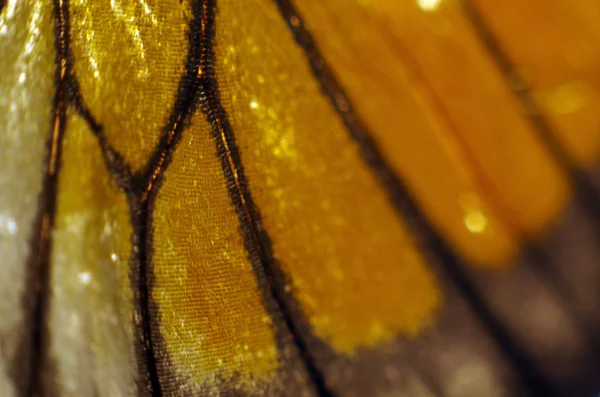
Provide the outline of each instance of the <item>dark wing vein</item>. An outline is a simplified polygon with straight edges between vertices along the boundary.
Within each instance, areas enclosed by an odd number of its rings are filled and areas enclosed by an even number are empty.
[[[56,65],[55,80],[56,88],[52,111],[52,122],[48,144],[48,152],[45,165],[45,173],[40,201],[41,210],[36,221],[37,228],[32,240],[32,252],[29,260],[28,279],[23,298],[25,309],[30,317],[29,332],[25,334],[20,350],[25,354],[19,354],[26,362],[24,366],[24,372],[15,383],[20,386],[20,394],[24,396],[44,395],[44,388],[42,375],[47,355],[47,337],[45,329],[49,292],[50,258],[52,232],[55,216],[58,175],[61,159],[61,147],[66,121],[66,107],[65,96],[67,73],[67,62],[68,30],[66,22],[68,10],[63,0],[54,0],[56,55]]]

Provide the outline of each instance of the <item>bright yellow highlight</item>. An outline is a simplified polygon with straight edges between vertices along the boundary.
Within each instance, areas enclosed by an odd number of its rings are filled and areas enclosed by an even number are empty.
[[[267,382],[273,377],[278,366],[274,326],[263,304],[263,293],[258,283],[243,242],[238,219],[227,191],[227,186],[210,128],[199,111],[192,126],[185,132],[166,174],[156,200],[153,218],[153,265],[155,280],[152,295],[158,305],[160,314],[160,329],[172,362],[182,371],[183,379],[191,377],[197,384],[211,386],[216,378],[226,382],[234,379],[243,386],[249,387],[254,382]]]
[[[595,165],[600,154],[600,50],[600,3],[596,0],[584,0],[572,1],[550,0],[506,1],[474,0],[475,7],[481,14],[518,72],[524,77],[546,117],[557,132],[557,137],[569,154],[583,167]]]
[[[75,61],[74,67],[84,100],[99,123],[103,126],[105,134],[112,145],[136,171],[145,165],[155,147],[173,109],[180,81],[185,72],[185,61],[188,51],[188,22],[191,18],[190,2],[174,0],[95,1],[75,0],[70,2],[71,24],[71,45]]]
[[[469,211],[465,217],[465,224],[468,230],[474,233],[482,233],[485,229],[487,225],[487,219],[483,213],[479,210],[473,210]]]
[[[417,0],[417,5],[418,3],[419,7],[425,11],[434,11],[439,7],[441,0]]]
[[[81,117],[70,114],[63,143],[62,163],[58,186],[57,205],[51,257],[51,295],[49,320],[50,350],[60,384],[70,385],[66,389],[73,395],[86,395],[90,387],[94,387],[98,395],[129,395],[138,375],[134,352],[132,295],[129,277],[132,232],[126,196],[115,185],[105,163],[97,140]],[[97,381],[110,378],[110,382]]]
[[[481,204],[478,196],[470,194],[466,194],[458,198],[460,205],[465,213],[464,219],[464,223],[467,229],[471,232],[477,234],[483,233],[487,229],[488,223],[488,219],[485,213],[480,210]]]
[[[252,195],[261,213],[265,231],[269,234],[276,259],[291,281],[292,291],[317,336],[328,342],[336,351],[351,354],[361,349],[389,341],[399,335],[414,336],[431,322],[441,304],[441,295],[436,281],[399,216],[393,210],[386,195],[361,157],[358,148],[311,73],[303,52],[297,45],[273,2],[266,0],[220,2],[216,23],[216,71],[222,98],[234,130]]]
[[[295,2],[329,65],[333,68],[361,117],[365,120],[389,162],[407,182],[418,202],[435,224],[463,255],[477,265],[489,267],[504,266],[516,253],[523,237],[541,232],[555,218],[568,198],[566,181],[525,116],[521,106],[475,34],[462,15],[459,1],[453,0],[442,1],[434,12],[425,12],[414,2],[386,0],[365,4],[361,2],[334,0],[326,2],[308,0]],[[335,11],[344,8],[344,18],[338,18]]]

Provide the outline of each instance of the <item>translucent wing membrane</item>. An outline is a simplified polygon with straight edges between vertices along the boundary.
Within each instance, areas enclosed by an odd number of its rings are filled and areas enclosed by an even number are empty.
[[[56,89],[54,83],[55,70],[54,23],[52,8],[34,0],[2,4],[0,16],[0,69],[0,89],[2,94],[0,101],[0,165],[3,171],[0,176],[0,249],[2,256],[0,271],[0,365],[0,394],[9,396],[27,387],[27,379],[15,375],[21,371],[29,373],[27,359],[31,353],[32,342],[28,330],[33,324],[29,314],[35,305],[36,295],[27,273],[35,272],[34,265],[38,240],[31,237],[38,234],[39,220],[35,218],[41,206],[38,197],[44,188],[43,175],[46,171],[45,160],[47,156],[46,142],[49,138],[52,125],[52,104]]]
[[[595,396],[600,390],[600,287],[597,161],[599,145],[598,88],[600,10],[592,0],[568,6],[560,2],[412,1],[171,0],[101,1],[58,0],[51,6],[40,1],[0,1],[0,166],[0,250],[0,394],[8,396],[220,395],[259,396]]]

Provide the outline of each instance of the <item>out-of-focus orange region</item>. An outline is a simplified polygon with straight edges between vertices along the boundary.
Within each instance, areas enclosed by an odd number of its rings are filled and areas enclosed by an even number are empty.
[[[74,0],[70,2],[71,45],[74,61],[74,72],[79,84],[82,96],[95,118],[102,126],[109,143],[120,152],[133,169],[137,170],[145,165],[156,146],[175,104],[180,81],[185,71],[185,62],[189,47],[188,36],[188,23],[191,18],[190,1],[181,2],[177,0],[95,1]]]
[[[398,335],[416,335],[431,322],[442,302],[438,283],[415,244],[401,217],[396,214],[385,193],[360,155],[358,144],[353,140],[311,73],[302,49],[297,44],[273,2],[268,0],[220,2],[216,20],[216,73],[223,102],[235,133],[250,192],[262,216],[263,228],[270,238],[275,259],[291,281],[292,292],[317,336],[339,352],[351,354],[360,349],[390,341]]]
[[[507,258],[516,254],[518,247],[516,242],[470,168],[459,144],[448,135],[448,129],[452,127],[444,117],[436,112],[431,93],[414,85],[414,75],[405,67],[403,57],[399,55],[394,44],[384,40],[376,20],[353,2],[335,2],[331,3],[300,1],[297,5],[322,52],[346,90],[358,113],[370,129],[389,163],[408,183],[414,195],[433,221],[462,252],[476,263],[492,266],[504,264]],[[344,6],[344,18],[338,18],[334,10]],[[358,22],[362,29],[354,29]],[[373,34],[378,35],[378,40],[373,40]]]
[[[515,70],[530,88],[545,117],[550,121],[556,132],[556,137],[575,161],[584,167],[595,164],[600,150],[600,2],[593,0],[565,1],[555,0],[505,1],[483,0],[471,0],[475,9],[479,13]]]
[[[263,304],[263,292],[260,288],[243,242],[237,215],[228,195],[226,183],[210,127],[199,111],[181,142],[166,173],[154,205],[153,224],[153,269],[155,280],[152,295],[159,308],[161,334],[172,362],[180,369],[176,375],[182,380],[191,379],[193,383],[206,387],[214,386],[215,379],[230,381],[234,378],[248,388],[254,382],[267,382],[273,377],[278,366],[274,328]]]
[[[522,237],[539,233],[552,223],[569,197],[569,192],[565,178],[526,116],[523,107],[465,16],[460,2],[456,0],[428,1],[339,1],[321,2],[308,0],[295,2],[325,59],[337,75],[359,114],[366,122],[388,161],[407,182],[415,198],[435,224],[463,255],[475,263],[489,267],[504,263],[515,254]],[[344,9],[343,18],[336,13]]]

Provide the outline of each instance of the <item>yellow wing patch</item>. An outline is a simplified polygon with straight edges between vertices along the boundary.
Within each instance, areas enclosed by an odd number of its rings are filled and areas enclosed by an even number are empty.
[[[264,228],[271,238],[274,256],[291,281],[293,292],[315,333],[339,352],[352,353],[358,349],[391,340],[398,334],[415,335],[428,324],[441,304],[441,296],[437,282],[425,263],[412,238],[360,156],[358,145],[352,140],[335,111],[319,90],[303,55],[273,2],[259,1],[220,2],[216,23],[216,74],[222,94],[222,100],[231,122],[252,195],[261,213]]]
[[[17,369],[14,361],[22,359],[20,348],[26,342],[28,323],[23,303],[28,291],[27,279],[28,261],[36,250],[30,243],[32,235],[36,234],[36,216],[40,210],[39,196],[42,191],[47,140],[52,122],[52,103],[55,93],[54,78],[55,74],[54,23],[51,7],[47,6],[46,2],[33,0],[11,0],[3,3],[4,7],[0,9],[0,321],[0,395],[11,397],[15,392],[8,375]],[[18,379],[22,385],[27,379]]]

